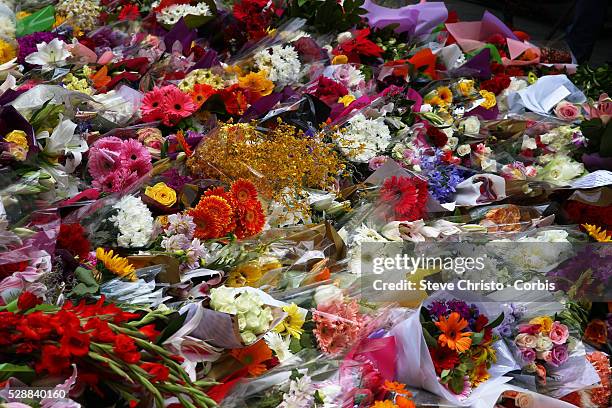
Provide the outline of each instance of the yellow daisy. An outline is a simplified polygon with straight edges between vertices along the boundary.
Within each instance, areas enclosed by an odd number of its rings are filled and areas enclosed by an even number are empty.
[[[289,315],[285,319],[274,328],[276,332],[282,335],[289,335],[298,339],[299,339],[303,331],[302,327],[305,322],[304,316],[302,312],[296,304],[294,303],[283,307],[283,311]]]

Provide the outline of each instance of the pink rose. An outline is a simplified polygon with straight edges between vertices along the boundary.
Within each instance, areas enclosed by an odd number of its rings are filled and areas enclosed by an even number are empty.
[[[573,104],[566,101],[561,101],[555,106],[554,111],[555,115],[559,118],[568,121],[573,121],[577,119],[581,116],[579,107]]]
[[[569,331],[567,326],[557,321],[555,321],[552,326],[550,331],[549,336],[551,340],[554,344],[559,345],[564,344],[567,340],[569,336]]]

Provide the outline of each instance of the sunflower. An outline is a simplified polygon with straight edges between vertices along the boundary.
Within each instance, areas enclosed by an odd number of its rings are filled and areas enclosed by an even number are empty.
[[[215,94],[216,90],[211,85],[207,84],[194,84],[193,90],[190,94],[193,101],[198,107],[201,107],[211,96]]]
[[[299,308],[295,303],[291,303],[291,304],[283,307],[283,311],[287,313],[287,317],[274,328],[274,331],[282,335],[289,335],[299,340],[303,331],[302,327],[305,322],[304,316],[302,312]]]
[[[218,238],[225,235],[233,229],[233,210],[229,203],[221,197],[213,195],[203,196],[195,208],[189,209],[188,214],[192,216],[196,225],[194,236],[201,239]]]
[[[437,94],[440,99],[446,104],[448,104],[452,103],[453,99],[452,91],[451,91],[449,87],[442,86],[444,87],[438,87],[437,90]]]
[[[612,242],[612,236],[608,235],[608,231],[599,227],[595,225],[587,224],[581,224],[588,234],[598,242]]]
[[[101,262],[107,270],[120,277],[134,281],[136,280],[135,269],[133,265],[131,265],[127,259],[113,253],[113,250],[106,251],[102,248],[96,248],[96,258]]]
[[[442,345],[447,347],[452,350],[456,350],[458,353],[462,353],[468,350],[472,343],[471,332],[460,332],[468,326],[468,322],[464,319],[456,312],[452,312],[448,318],[441,316],[439,321],[434,323],[442,332],[438,338],[438,342]]]
[[[274,89],[274,83],[268,79],[266,71],[260,71],[256,73],[251,72],[244,76],[238,77],[238,82],[240,87],[247,90],[260,96],[266,96],[271,94]]]
[[[238,204],[238,205],[243,206],[252,201],[256,201],[258,196],[257,190],[255,186],[251,181],[242,178],[233,182],[231,186],[231,192]]]

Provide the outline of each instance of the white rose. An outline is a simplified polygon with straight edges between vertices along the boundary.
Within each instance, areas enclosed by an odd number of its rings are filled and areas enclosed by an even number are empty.
[[[450,148],[454,150],[456,147],[458,143],[459,139],[456,137],[449,137],[447,143],[447,144]]]
[[[508,88],[508,90],[515,92],[525,88],[529,85],[528,84],[525,80],[513,77],[512,76],[511,81],[511,82]]]
[[[432,112],[433,109],[431,105],[429,104],[422,104],[420,108],[420,112]]]
[[[541,134],[540,139],[542,143],[547,145],[551,143],[555,138],[556,135],[552,133],[546,133],[542,135]]]
[[[466,118],[461,124],[464,130],[464,133],[469,134],[475,135],[479,133],[480,129],[480,122],[478,118],[474,116],[469,116],[471,117]]]
[[[544,336],[540,334],[537,339],[536,346],[536,351],[544,351],[551,350],[553,346],[552,342],[548,336]]]
[[[524,136],[521,148],[523,150],[533,150],[537,148],[537,144],[535,139],[527,136]]]
[[[471,151],[471,146],[468,144],[463,144],[457,148],[457,154],[460,156],[464,156],[470,153]]]
[[[314,301],[317,306],[327,304],[337,300],[342,302],[343,298],[342,290],[334,285],[322,285],[317,287],[314,295]]]
[[[257,338],[255,334],[249,331],[244,331],[246,332],[242,332],[241,335],[243,342],[248,345],[254,342],[255,342],[256,338]]]

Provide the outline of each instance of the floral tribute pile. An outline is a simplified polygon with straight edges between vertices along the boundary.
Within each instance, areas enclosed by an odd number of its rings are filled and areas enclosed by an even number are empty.
[[[421,406],[538,407],[611,407],[612,277],[612,85],[610,67],[577,66],[564,48],[539,47],[529,34],[504,24],[489,11],[478,21],[463,21],[441,1],[391,6],[369,0],[22,0],[0,0],[0,406],[9,408],[154,407],[412,408]],[[387,261],[402,260],[400,251],[414,262],[391,270]]]

